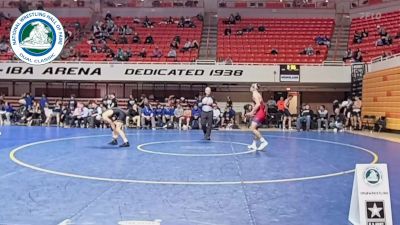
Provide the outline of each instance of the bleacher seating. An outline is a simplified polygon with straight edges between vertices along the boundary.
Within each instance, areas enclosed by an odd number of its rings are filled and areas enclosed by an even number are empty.
[[[134,28],[134,32],[137,32],[143,42],[146,36],[149,34],[154,38],[154,44],[148,45],[150,44],[114,44],[109,41],[107,45],[114,50],[115,54],[120,47],[122,50],[126,50],[130,48],[136,55],[142,48],[146,48],[148,57],[144,58],[140,58],[136,56],[130,58],[130,61],[159,62],[175,61],[175,59],[165,57],[170,49],[170,44],[175,36],[179,35],[181,38],[180,49],[188,39],[191,41],[196,40],[200,43],[202,29],[203,23],[195,19],[192,19],[196,26],[195,28],[178,28],[176,24],[159,24],[164,18],[150,18],[151,21],[155,23],[154,28],[145,28],[142,23],[138,24],[134,23],[132,17],[123,17],[121,18],[115,18],[114,21],[117,26],[121,26],[127,24],[129,27]],[[77,49],[82,53],[89,56],[81,59],[85,61],[106,61],[106,54],[102,53],[95,53],[97,54],[90,53],[90,46],[85,38],[81,44],[77,45]],[[198,50],[193,49],[190,51],[183,53],[177,50],[177,56],[176,61],[181,62],[190,62],[196,60],[198,57]],[[159,58],[154,58],[150,57],[156,45],[163,53],[163,57]],[[128,42],[132,43],[132,35],[127,35]],[[114,33],[113,38],[117,40],[119,36]]]
[[[366,62],[370,61],[373,57],[381,56],[385,52],[395,51],[395,50],[400,48],[400,39],[393,39],[393,43],[391,46],[376,46],[376,41],[380,38],[377,31],[377,27],[378,25],[386,29],[392,38],[396,37],[396,33],[400,31],[399,23],[400,17],[400,11],[393,12],[382,14],[380,18],[376,16],[365,18],[356,18],[352,20],[349,39],[348,43],[350,48],[354,50],[358,48],[360,49],[363,55],[363,61]],[[353,42],[354,33],[357,31],[361,31],[364,29],[369,32],[369,36],[363,39],[362,43],[358,44]]]
[[[332,37],[334,26],[334,19],[245,19],[233,25],[224,24],[222,19],[218,21],[218,43],[217,56],[219,60],[223,60],[229,57],[235,62],[258,63],[320,63],[326,59],[328,50],[327,46],[319,46],[315,44],[315,38],[319,35],[327,35],[329,38]],[[306,47],[311,44],[315,51],[319,50],[320,54],[311,56],[302,55],[298,54]],[[249,24],[255,28],[253,32],[236,35],[237,30],[247,27]],[[232,29],[232,35],[228,36],[224,36],[224,31],[229,25]],[[270,55],[272,48],[277,48],[279,55]],[[266,32],[259,32],[257,28],[262,25],[266,27]]]

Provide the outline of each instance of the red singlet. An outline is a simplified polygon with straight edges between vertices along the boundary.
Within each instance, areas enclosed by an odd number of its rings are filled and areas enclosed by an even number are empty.
[[[261,100],[260,105],[253,119],[255,121],[259,123],[263,123],[265,121],[267,113],[265,105],[263,101],[262,102]]]

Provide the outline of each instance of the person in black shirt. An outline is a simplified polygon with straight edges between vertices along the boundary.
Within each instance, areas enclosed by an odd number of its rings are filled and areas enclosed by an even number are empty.
[[[304,122],[306,122],[306,131],[308,131],[310,130],[311,120],[312,111],[310,110],[310,106],[307,104],[305,104],[304,106],[303,104],[303,108],[298,118],[297,117],[297,121],[296,125],[297,131],[300,131],[301,128],[301,124]]]
[[[128,110],[126,119],[126,123],[129,127],[132,120],[133,125],[137,126],[136,127],[136,128],[140,128],[140,122],[141,124],[140,116],[138,108],[138,107],[135,103],[127,108],[129,109]]]
[[[113,93],[109,95],[109,103],[108,108],[114,108],[118,107],[118,102],[115,96],[115,93]]]
[[[123,129],[124,124],[126,120],[126,113],[120,109],[118,108],[113,108],[105,111],[102,115],[103,121],[111,126],[112,132],[112,136],[113,140],[108,144],[113,145],[117,145],[118,141],[117,140],[119,136],[122,138],[124,143],[119,146],[122,147],[128,147],[130,146],[127,138]]]
[[[131,109],[132,107],[136,102],[136,101],[133,96],[134,95],[130,95],[128,100],[127,103],[127,109]]]
[[[75,98],[75,95],[71,95],[70,98],[69,102],[68,103],[69,108],[72,112],[77,106],[77,102]]]

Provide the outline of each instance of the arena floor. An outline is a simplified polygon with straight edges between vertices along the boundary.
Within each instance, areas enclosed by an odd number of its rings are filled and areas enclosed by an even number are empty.
[[[341,225],[350,224],[347,220],[353,181],[353,170],[356,163],[372,163],[377,161],[388,164],[390,179],[393,218],[395,224],[400,224],[400,189],[400,143],[347,133],[287,132],[264,132],[270,144],[265,152],[249,152],[246,146],[251,140],[250,132],[213,132],[211,142],[203,141],[201,131],[162,131],[128,130],[131,147],[126,149],[106,145],[110,140],[110,129],[70,129],[35,127],[0,127],[0,224],[15,225],[53,225],[68,221],[72,224],[112,225],[122,221],[150,221],[161,220],[162,225],[317,225]]]

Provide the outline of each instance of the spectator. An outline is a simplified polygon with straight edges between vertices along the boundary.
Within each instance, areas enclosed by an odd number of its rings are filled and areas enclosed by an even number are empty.
[[[303,122],[306,122],[306,131],[309,131],[310,129],[311,122],[312,110],[311,112],[310,107],[308,104],[304,104],[306,105],[303,105],[302,110],[298,118],[297,117],[297,121],[296,125],[297,131],[300,131]]]
[[[352,59],[352,57],[353,53],[351,49],[349,48],[345,53],[343,57],[343,62],[345,62],[350,59]]]
[[[244,34],[242,33],[244,33],[242,29],[238,30],[237,29],[236,35],[240,36]]]
[[[273,55],[278,55],[279,54],[277,49],[276,48],[272,48],[271,52],[269,52]]]
[[[154,22],[150,21],[150,19],[146,16],[143,23],[143,26],[147,28],[153,28],[154,26]]]
[[[0,54],[5,53],[7,53],[10,49],[8,44],[4,41],[0,42]]]
[[[9,102],[5,102],[4,105],[4,112],[5,112],[4,114],[6,118],[5,123],[2,118],[0,118],[0,122],[1,122],[6,125],[10,125],[11,123],[11,117],[14,113],[15,111],[11,104]],[[0,112],[0,117],[2,117],[2,113]],[[1,108],[0,110],[1,111]]]
[[[152,109],[147,100],[145,102],[144,108],[142,109],[141,116],[141,122],[142,128],[145,128],[147,124],[151,123],[151,127],[154,131],[156,129],[155,122],[154,113]]]
[[[140,24],[141,22],[141,21],[138,17],[134,17],[133,22],[136,24]]]
[[[166,122],[173,122],[174,120],[174,113],[175,109],[168,103],[167,104],[164,108],[163,111],[163,123],[166,124],[168,123]]]
[[[363,38],[364,37],[368,37],[369,36],[369,32],[367,31],[366,31],[365,27],[361,33]]]
[[[35,101],[33,101],[33,104],[31,108],[29,109],[28,110],[27,122],[27,126],[31,126],[33,122],[33,121],[38,120],[38,121],[42,121],[41,117],[42,111],[41,111],[39,103]]]
[[[192,114],[192,121],[191,125],[192,129],[200,129],[201,121],[201,110],[196,103],[193,107],[191,114]]]
[[[181,104],[178,104],[174,112],[174,116],[176,120],[177,122],[178,120],[178,129],[181,129],[182,127],[182,120],[184,119],[183,114],[184,112],[182,107]]]
[[[363,57],[361,51],[358,51],[357,54],[354,59],[355,62],[363,62]]]
[[[226,128],[230,128],[234,125],[235,121],[235,117],[236,113],[232,108],[232,106],[228,106],[225,111],[223,115],[222,122],[222,126],[225,126]]]
[[[169,52],[168,53],[167,58],[176,58],[177,56],[176,50],[172,48],[171,48]]]
[[[274,96],[271,96],[269,100],[268,100],[266,104],[268,109],[276,109],[277,107],[277,103],[274,99]]]
[[[336,132],[339,130],[339,131],[343,131],[344,126],[343,126],[345,118],[343,114],[340,113],[340,109],[338,108],[336,108],[334,112],[335,113],[333,117],[330,120],[329,127],[333,129],[335,133]]]
[[[317,120],[318,126],[318,131],[320,131],[322,130],[321,123],[324,122],[325,126],[326,131],[327,130],[329,129],[328,122],[328,111],[327,111],[325,106],[323,105],[321,105],[318,110],[318,116],[317,114],[318,118]]]
[[[142,58],[146,58],[147,54],[147,52],[145,48],[141,48],[143,49],[139,52],[139,56]]]
[[[78,127],[81,128],[83,126],[85,128],[89,127],[88,126],[88,121],[90,114],[90,110],[83,104],[81,104],[81,113],[79,117],[78,115]]]
[[[150,35],[152,34],[148,34],[148,35],[145,39],[145,44],[154,44],[154,40],[152,36]]]
[[[237,21],[241,21],[241,19],[242,19],[240,14],[239,13],[238,11],[235,16],[235,20]]]
[[[193,40],[190,47],[192,49],[199,49],[199,42],[198,44],[197,40]]]
[[[379,25],[377,27],[377,31],[379,36],[386,36],[387,34],[386,29],[382,27]]]
[[[191,43],[189,39],[187,39],[186,44],[185,42],[183,49],[182,47],[181,52],[185,52],[190,50],[191,46]]]
[[[136,44],[140,43],[140,38],[137,32],[135,32],[132,38],[132,43]]]
[[[97,104],[97,103],[93,101],[90,105],[91,111],[88,118],[87,117],[88,126],[92,128],[99,127],[101,127],[100,126],[102,119],[102,107]]]
[[[127,107],[128,109],[132,108],[133,105],[136,104],[136,100],[134,99],[133,95],[129,95],[129,97],[127,101]]]
[[[131,122],[137,127],[135,128],[140,128],[141,121],[138,107],[136,103],[134,103],[128,107],[127,115],[126,120],[127,127],[128,125],[129,127],[131,123],[129,122],[133,121]]]
[[[156,126],[161,127],[163,127],[163,116],[164,110],[161,104],[158,104],[156,110],[155,108],[154,113],[156,124]]]
[[[353,43],[357,43],[358,44],[362,42],[363,36],[361,32],[357,31],[355,31],[353,38]]]
[[[247,128],[248,127],[250,126],[251,118],[250,119],[247,115],[246,117],[246,114],[252,111],[253,107],[253,105],[251,104],[246,104],[244,107],[244,113],[242,115],[242,119],[245,124],[247,124]]]
[[[213,126],[214,128],[219,126],[219,125],[221,121],[221,113],[220,109],[219,109],[217,104],[214,103],[213,106]]]
[[[40,108],[43,109],[49,104],[49,102],[46,95],[44,94],[42,94],[42,96],[39,102]]]
[[[77,101],[75,100],[75,96],[73,93],[70,97],[70,99],[68,103],[68,108],[71,109],[72,112],[77,106]]]
[[[247,27],[243,29],[243,32],[245,32],[249,33],[253,31],[254,30],[254,26],[253,28],[252,24],[248,24],[250,25],[247,25]]]
[[[24,100],[25,98],[25,103],[28,110],[32,108],[34,103],[34,99],[33,95],[32,97],[30,93],[26,93],[25,97]]]
[[[182,127],[190,128],[190,123],[192,116],[192,111],[188,105],[184,110],[183,112],[183,116],[180,118],[182,118],[182,122],[186,122],[185,126]]]
[[[230,36],[232,34],[232,30],[230,26],[229,25],[226,29],[225,27],[224,34],[226,36]]]
[[[265,32],[266,30],[266,29],[264,25],[260,25],[258,28],[258,31],[261,32]]]
[[[116,98],[115,93],[113,93],[109,95],[107,103],[107,109],[109,109],[113,108],[118,107],[118,102]]]
[[[227,96],[226,100],[227,98],[226,103],[226,107],[232,107],[233,105],[233,103],[230,97],[231,96]]]
[[[175,49],[179,49],[179,45],[177,41],[175,40],[173,40],[170,45],[170,48]]]
[[[304,49],[300,54],[304,54],[305,55],[310,56],[314,55],[314,50],[310,44],[309,46]]]
[[[105,20],[112,20],[112,16],[110,12],[111,11],[107,11],[106,15],[105,16]]]
[[[124,33],[122,36],[121,34],[116,42],[116,44],[128,44],[128,40],[126,36],[125,35]]]
[[[159,47],[158,49],[157,45],[153,51],[152,57],[155,58],[161,58],[162,57],[162,53],[160,49],[159,51]]]

